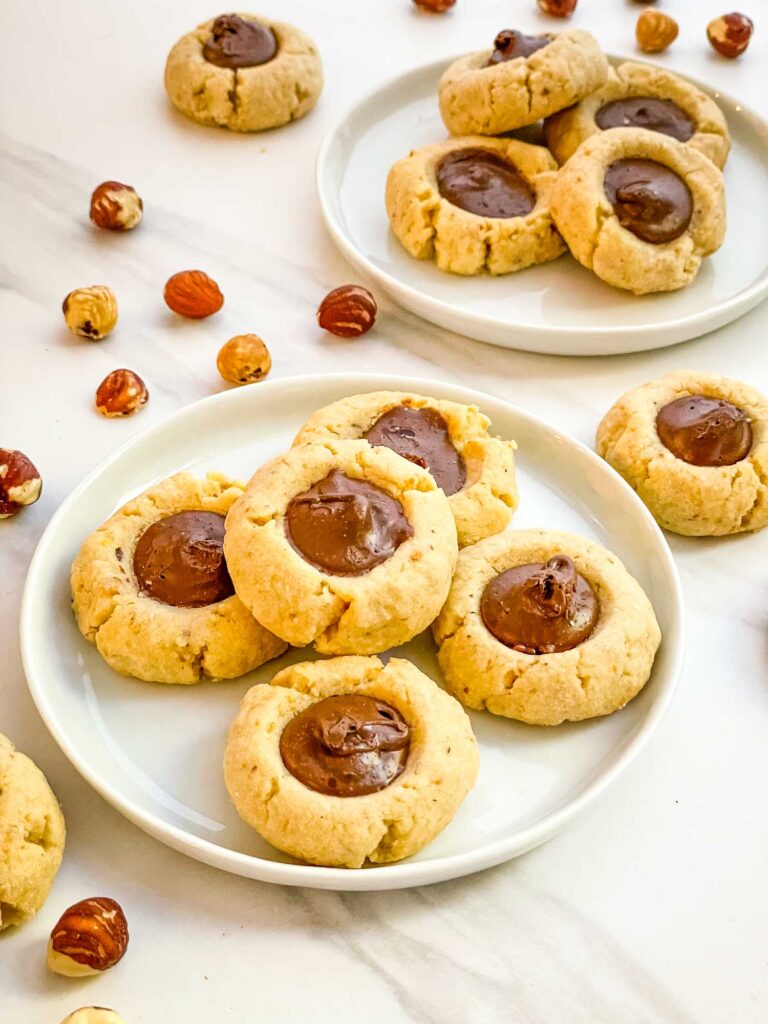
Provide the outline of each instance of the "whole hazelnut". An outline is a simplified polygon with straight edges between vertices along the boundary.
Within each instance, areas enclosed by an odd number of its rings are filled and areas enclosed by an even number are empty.
[[[217,367],[224,380],[230,383],[241,385],[252,383],[264,379],[270,371],[272,363],[268,348],[260,337],[254,334],[234,336],[220,349],[217,358]]]
[[[32,462],[21,451],[0,448],[0,520],[16,514],[24,506],[34,504],[40,498],[42,483],[40,474]]]
[[[120,904],[108,897],[97,897],[82,900],[67,909],[53,928],[48,944],[47,965],[51,971],[69,977],[82,977],[102,973],[117,964],[125,954],[129,939],[127,922]]]
[[[707,38],[714,49],[723,56],[730,59],[734,59],[743,53],[748,47],[754,28],[752,20],[745,15],[737,12],[733,12],[721,16],[711,21],[707,27]]]
[[[115,295],[107,286],[97,285],[89,287],[76,289],[68,294],[62,304],[65,321],[71,331],[90,340],[101,340],[109,335],[116,325],[118,318],[118,309]]]
[[[123,1018],[114,1010],[103,1007],[89,1006],[91,1007],[83,1007],[69,1014],[60,1024],[124,1024]]]
[[[441,14],[445,12],[455,5],[456,0],[413,0],[413,3],[420,9],[429,13]]]
[[[644,52],[651,53],[658,53],[663,51],[676,39],[679,30],[677,23],[674,19],[662,12],[648,9],[641,13],[636,24],[636,37],[639,48]]]
[[[577,5],[577,0],[537,0],[538,6],[542,12],[551,16],[562,18],[569,17],[574,11]]]
[[[143,202],[132,186],[115,181],[106,181],[99,185],[91,195],[90,218],[93,223],[100,228],[113,231],[126,231],[135,228],[143,217]]]
[[[317,311],[317,320],[320,327],[337,336],[347,338],[358,337],[366,333],[373,327],[377,314],[377,304],[369,290],[359,285],[343,285],[334,289],[325,296]]]
[[[134,414],[147,403],[149,395],[148,390],[143,380],[134,371],[124,368],[119,368],[108,374],[97,388],[95,402],[98,412],[106,417],[113,418],[124,417]]]
[[[166,284],[164,291],[165,302],[173,312],[188,318],[199,319],[205,318],[217,312],[223,304],[224,298],[216,282],[201,270],[186,270],[173,275]]]

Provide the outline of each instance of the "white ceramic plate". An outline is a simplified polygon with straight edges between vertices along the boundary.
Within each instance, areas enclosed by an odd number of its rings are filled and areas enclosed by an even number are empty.
[[[102,795],[130,819],[166,844],[212,865],[266,881],[333,889],[387,889],[437,881],[477,871],[531,849],[561,828],[619,774],[653,731],[670,699],[681,666],[683,641],[680,585],[669,548],[651,516],[629,487],[593,452],[526,413],[490,396],[424,379],[349,375],[288,379],[225,392],[189,406],[110,456],[70,495],[52,519],[32,559],[23,600],[21,620],[22,655],[32,695],[53,736],[76,768]],[[133,681],[113,673],[77,631],[69,605],[69,565],[86,535],[137,491],[180,469],[217,469],[246,478],[263,461],[288,446],[301,423],[317,407],[347,395],[382,388],[410,390],[464,402],[477,402],[492,417],[495,431],[518,441],[521,503],[513,524],[569,528],[606,544],[622,558],[650,595],[665,637],[649,684],[627,708],[608,718],[548,730],[479,714],[472,716],[481,751],[481,777],[449,828],[419,855],[396,865],[349,871],[292,863],[243,824],[228,800],[221,769],[226,733],[243,694],[254,682],[267,680],[289,659],[296,661],[312,656],[307,650],[296,651],[241,680],[177,687]],[[434,678],[440,679],[430,639],[425,635],[399,650]]]
[[[504,347],[561,355],[599,355],[631,352],[666,346],[704,334],[744,314],[768,294],[768,233],[754,228],[768,222],[768,125],[742,105],[699,82],[693,83],[714,97],[725,112],[733,138],[733,147],[725,171],[729,227],[723,247],[705,263],[693,284],[675,293],[636,297],[606,285],[566,254],[557,261],[503,277],[462,277],[442,272],[431,262],[410,258],[391,232],[384,206],[385,179],[390,166],[411,150],[447,137],[436,105],[439,77],[449,62],[444,59],[403,74],[359,101],[328,133],[318,155],[317,186],[324,218],[335,242],[352,265],[373,280],[407,309],[442,327]]]

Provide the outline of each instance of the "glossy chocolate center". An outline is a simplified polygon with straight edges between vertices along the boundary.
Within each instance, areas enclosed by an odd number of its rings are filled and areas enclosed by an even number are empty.
[[[596,125],[603,130],[618,127],[639,127],[658,132],[684,142],[693,136],[695,129],[694,122],[677,104],[670,100],[647,97],[630,97],[612,101],[602,106],[595,116]]]
[[[548,45],[552,40],[546,36],[530,36],[516,30],[502,30],[496,36],[494,42],[494,49],[488,61],[487,66],[491,66],[521,57],[525,58]]]
[[[179,607],[199,607],[212,604],[231,596],[234,592],[223,551],[225,517],[217,513],[201,511],[185,511],[162,518],[151,525],[139,538],[133,558],[133,569],[141,592],[162,603]]]
[[[748,416],[743,410],[724,400],[706,397],[702,395],[693,395],[680,398],[662,407],[657,414],[656,423],[657,433],[664,446],[678,458],[692,465],[714,467],[732,465],[746,457],[752,445],[752,430]]]
[[[354,694],[340,694],[318,701],[289,721],[280,737],[280,753],[286,767],[291,774],[310,789],[330,796],[353,797],[374,793],[386,787],[400,775],[405,767],[409,751],[410,729],[401,714],[389,704],[368,695]]]
[[[441,160],[436,169],[437,184],[441,196],[453,204],[476,215],[494,218],[509,218],[526,216],[535,206],[535,194],[529,185],[512,164],[493,152],[478,147],[452,151]]]
[[[480,609],[483,622],[497,640],[519,652],[532,655],[562,652],[576,647],[590,636],[598,619],[599,609],[597,600],[588,582],[576,571],[573,561],[565,555],[556,555],[545,564],[535,563],[513,567],[499,574],[488,583],[482,595]]]
[[[367,481],[353,479],[339,470],[333,470],[325,478],[291,500],[286,511],[286,534],[291,543],[307,561],[322,571],[334,575],[356,576],[364,574],[391,557],[399,546],[414,533],[399,501],[381,488]]]
[[[383,413],[364,436],[370,444],[387,447],[403,457],[428,470],[446,495],[452,495],[462,488],[466,480],[466,470],[464,461],[452,443],[445,418],[436,410],[428,407],[421,408],[399,405]]]
[[[265,64],[275,57],[278,47],[277,41],[271,29],[256,22],[247,20],[235,14],[221,15],[214,21],[210,36],[203,46],[203,55],[206,61],[220,67],[231,69],[237,69]]]
[[[628,158],[615,161],[608,166],[604,180],[604,190],[622,226],[644,241],[654,244],[662,244],[680,237],[688,227],[693,213],[693,200],[687,185],[673,170],[658,162],[642,158]]]

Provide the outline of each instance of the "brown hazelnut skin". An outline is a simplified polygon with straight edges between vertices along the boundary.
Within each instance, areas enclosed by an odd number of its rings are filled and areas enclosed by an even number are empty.
[[[337,287],[327,294],[317,310],[317,320],[320,327],[339,337],[348,338],[359,337],[366,333],[373,327],[377,314],[377,304],[372,294],[364,287],[350,284]]]
[[[106,417],[113,418],[124,417],[134,414],[145,405],[149,397],[148,390],[143,380],[134,372],[125,368],[119,368],[107,375],[97,389],[95,402],[98,412]]]
[[[734,59],[742,54],[747,48],[754,30],[753,21],[745,15],[737,12],[732,12],[712,20],[707,27],[707,37],[712,47],[720,54],[729,59]]]
[[[132,186],[116,181],[106,181],[99,185],[92,194],[90,208],[90,219],[98,227],[105,230],[120,232],[131,230],[139,224],[143,215],[143,202]]]
[[[40,497],[42,486],[40,473],[29,459],[21,451],[0,448],[0,519],[8,518],[16,514],[25,506],[35,503]]]
[[[538,7],[544,13],[554,17],[565,18],[570,16],[574,11],[577,5],[577,0],[537,0]]]
[[[48,945],[47,962],[50,971],[69,977],[83,977],[101,973],[115,966],[125,954],[129,939],[127,922],[120,904],[108,897],[95,897],[82,900],[67,908],[52,930]]]
[[[664,51],[677,37],[679,29],[675,20],[664,13],[656,10],[647,9],[640,14],[636,26],[636,37],[639,48],[645,53],[658,53]]]
[[[262,380],[269,374],[272,362],[268,348],[260,337],[254,334],[233,336],[220,350],[217,357],[217,367],[224,380],[232,384],[241,385],[252,383]]]
[[[455,5],[456,0],[413,0],[413,3],[421,10],[435,14],[441,14],[445,12]]]

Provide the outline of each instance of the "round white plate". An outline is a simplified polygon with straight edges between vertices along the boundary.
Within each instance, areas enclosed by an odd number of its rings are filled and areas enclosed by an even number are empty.
[[[444,59],[401,75],[357,103],[325,137],[318,156],[317,185],[323,216],[334,240],[351,264],[411,311],[440,326],[499,346],[560,355],[603,355],[646,350],[681,342],[720,327],[748,311],[768,294],[768,233],[755,227],[768,222],[768,125],[744,106],[698,82],[693,83],[714,97],[725,112],[734,141],[725,172],[729,227],[723,247],[703,265],[694,283],[678,292],[637,297],[608,286],[566,254],[557,261],[501,277],[462,277],[440,271],[432,261],[418,261],[407,254],[390,230],[383,202],[388,168],[412,149],[442,140],[447,134],[438,113],[437,92],[440,75],[449,62]]]
[[[294,378],[223,392],[188,407],[110,456],[62,504],[42,537],[29,569],[21,615],[22,654],[30,689],[43,718],[69,760],[100,793],[132,821],[167,844],[213,866],[267,881],[331,889],[388,889],[438,881],[474,872],[529,850],[554,834],[621,772],[653,731],[670,699],[681,667],[683,640],[680,584],[670,550],[651,516],[629,487],[593,452],[526,413],[491,396],[425,379],[362,375]],[[492,418],[495,432],[518,440],[521,503],[513,524],[569,528],[604,543],[617,553],[638,578],[653,602],[665,638],[648,685],[626,709],[608,718],[548,730],[480,714],[471,716],[481,749],[480,780],[444,833],[417,856],[395,865],[348,871],[293,863],[242,823],[228,800],[221,769],[226,733],[243,694],[253,683],[268,680],[284,663],[312,658],[310,650],[295,651],[241,680],[177,687],[139,682],[114,674],[78,632],[69,606],[69,566],[85,536],[126,500],[159,479],[181,469],[217,469],[245,478],[263,461],[288,446],[301,423],[317,407],[347,395],[381,388],[410,390],[464,402],[477,402]],[[436,680],[439,676],[431,640],[425,635],[399,650]]]

